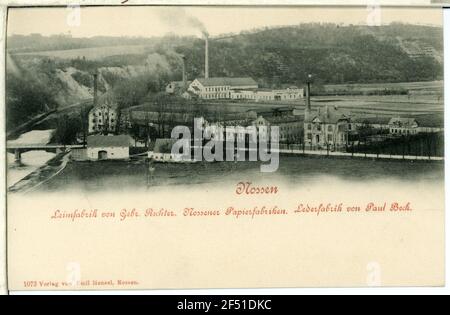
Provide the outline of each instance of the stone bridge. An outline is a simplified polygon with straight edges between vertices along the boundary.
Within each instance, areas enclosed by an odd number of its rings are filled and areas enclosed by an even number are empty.
[[[75,148],[83,148],[83,145],[72,145],[50,144],[15,144],[7,143],[6,148],[7,152],[14,153],[16,162],[19,163],[21,162],[21,154],[25,152],[32,151],[44,151],[58,153]]]

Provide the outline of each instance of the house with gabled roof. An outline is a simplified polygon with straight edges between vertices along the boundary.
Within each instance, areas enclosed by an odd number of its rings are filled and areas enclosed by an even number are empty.
[[[396,135],[414,135],[419,133],[419,125],[416,119],[414,118],[409,118],[393,117],[395,118],[391,118],[388,124],[389,125],[390,133]]]
[[[335,106],[326,106],[324,109],[320,108],[314,113],[310,108],[306,108],[304,124],[304,130],[305,144],[320,147],[341,147],[348,144],[348,135],[352,128],[350,115]]]
[[[129,159],[130,136],[126,135],[109,136],[99,135],[92,135],[87,138],[87,158],[94,161],[97,160],[108,160]]]
[[[111,92],[107,92],[100,96],[94,107],[89,111],[88,118],[88,134],[103,134],[105,135],[116,132],[118,121],[118,117],[116,109],[117,105]]]
[[[186,91],[187,85],[188,87],[191,82],[192,81],[185,81],[187,82],[181,81],[172,81],[168,83],[165,90],[166,90],[166,93],[171,94],[182,94]]]

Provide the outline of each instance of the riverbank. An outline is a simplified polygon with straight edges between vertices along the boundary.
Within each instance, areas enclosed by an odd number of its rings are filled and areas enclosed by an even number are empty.
[[[235,185],[240,182],[267,183],[274,184],[278,182],[283,182],[293,186],[307,186],[312,182],[323,181],[326,188],[327,178],[337,178],[341,180],[362,183],[375,180],[403,182],[407,183],[424,181],[429,182],[444,181],[444,163],[439,161],[414,161],[370,159],[363,158],[290,155],[282,154],[280,158],[280,165],[278,171],[273,173],[260,173],[261,162],[223,162],[211,163],[203,162],[192,164],[153,164],[154,170],[150,175],[147,163],[141,160],[121,161],[79,162],[70,161],[60,173],[39,186],[36,190],[40,192],[81,191],[91,192],[147,190],[159,187],[182,186],[190,187],[197,186],[217,186],[231,184]]]
[[[30,192],[36,190],[41,185],[45,183],[53,178],[63,171],[69,161],[70,152],[63,152],[58,154],[50,160],[45,164],[29,174],[15,184],[8,188],[8,191],[12,193],[17,192]]]

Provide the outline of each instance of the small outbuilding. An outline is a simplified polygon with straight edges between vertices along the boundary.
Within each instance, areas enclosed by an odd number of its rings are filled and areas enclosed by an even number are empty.
[[[129,159],[130,137],[126,135],[108,136],[96,135],[87,137],[87,158],[90,160],[110,160]]]
[[[172,149],[173,145],[177,142],[177,140],[171,139],[156,139],[153,151],[149,151],[148,157],[156,162],[161,162],[174,163],[183,162],[183,154],[173,154]]]
[[[419,125],[415,118],[406,118],[394,117],[396,118],[392,118],[389,122],[390,133],[396,135],[414,135],[418,133],[419,133]]]

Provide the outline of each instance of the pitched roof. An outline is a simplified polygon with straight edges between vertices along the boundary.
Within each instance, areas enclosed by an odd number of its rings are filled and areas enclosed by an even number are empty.
[[[258,85],[256,81],[252,78],[250,77],[236,77],[232,78],[224,77],[215,77],[211,78],[197,78],[198,81],[204,86],[256,86]]]
[[[98,103],[96,106],[92,107],[89,113],[95,112],[96,110],[101,109],[108,110],[108,112],[115,111],[115,109],[107,103],[101,102],[103,103]]]
[[[108,91],[99,95],[97,101],[97,106],[101,106],[106,105],[114,109],[118,107],[118,105],[113,94],[112,94],[111,90],[109,91]]]
[[[331,124],[335,124],[341,120],[349,120],[350,118],[347,113],[346,113],[340,109],[334,106],[327,106],[323,109],[318,108],[320,109],[315,113],[311,113],[307,122],[310,122],[316,119],[319,119],[321,123]]]
[[[97,135],[87,136],[87,146],[90,147],[129,147],[130,145],[130,140],[129,136],[125,135],[109,136]]]
[[[371,124],[388,125],[389,122],[391,118],[389,117],[359,117],[352,119],[352,122],[359,123],[367,124]]]
[[[182,86],[184,85],[184,81],[172,81],[168,84],[172,84],[178,86]],[[191,83],[193,81],[186,81],[187,84]]]
[[[257,108],[253,110],[260,115],[265,116],[269,116],[274,114],[275,113],[287,113],[285,112],[291,113],[293,112],[293,108],[291,107],[276,107],[271,109],[265,108]]]
[[[183,88],[184,86],[184,82],[182,81],[171,81],[169,84],[173,85],[176,88]],[[193,81],[186,81],[186,85],[188,85]]]
[[[411,127],[414,125],[418,125],[418,124],[415,118],[406,118],[394,117],[389,121],[389,125],[393,125],[403,127]]]
[[[300,117],[292,115],[284,115],[280,116],[272,116],[266,117],[264,118],[272,124],[272,125],[277,124],[289,123],[300,122],[298,123],[303,122],[303,119]]]
[[[133,123],[144,124],[152,123],[157,124],[160,120],[167,121],[171,121],[171,122],[184,124],[189,123],[193,121],[192,113],[186,113],[164,112],[160,112],[140,110],[132,110],[130,114],[130,118]]]

